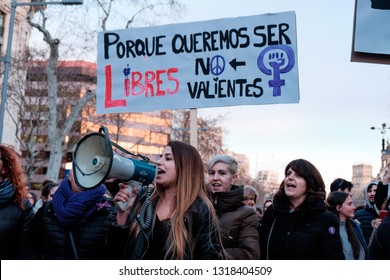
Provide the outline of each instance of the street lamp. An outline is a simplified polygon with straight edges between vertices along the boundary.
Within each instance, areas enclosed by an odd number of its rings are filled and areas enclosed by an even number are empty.
[[[1,57],[0,61],[4,61],[5,64],[4,69],[3,84],[1,96],[0,122],[0,143],[2,143],[3,130],[4,124],[4,117],[6,105],[8,83],[10,67],[11,59],[11,51],[13,35],[14,23],[15,19],[16,7],[21,6],[39,6],[55,4],[68,5],[79,5],[83,4],[83,0],[71,0],[53,1],[45,2],[41,1],[29,2],[17,2],[16,0],[12,0],[11,5],[11,10],[9,26],[7,46],[6,53],[5,57]]]
[[[384,123],[383,122],[382,127],[371,127],[372,130],[378,129],[381,130],[382,138],[382,151],[386,150],[385,149],[385,137],[386,129],[390,129],[390,127],[387,127],[386,123]]]

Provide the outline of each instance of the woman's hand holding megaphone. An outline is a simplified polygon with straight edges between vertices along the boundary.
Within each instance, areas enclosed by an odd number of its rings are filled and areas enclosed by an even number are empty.
[[[138,189],[133,187],[129,184],[121,183],[119,183],[119,187],[120,189],[113,199],[117,206],[119,202],[126,205],[122,208],[123,207],[117,207],[118,210],[117,215],[117,224],[120,225],[125,225],[130,214],[130,210],[133,205],[137,195]]]

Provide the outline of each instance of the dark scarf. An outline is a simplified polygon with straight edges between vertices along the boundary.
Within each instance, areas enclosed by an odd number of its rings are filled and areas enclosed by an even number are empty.
[[[65,179],[61,183],[58,189],[55,193],[53,198],[53,202],[54,211],[58,220],[61,225],[66,226],[79,226],[85,223],[89,216],[93,213],[98,209],[98,204],[102,199],[105,193],[106,189],[104,185],[98,187],[93,189],[88,189],[78,193],[74,193],[71,189],[70,185],[69,180]]]
[[[7,179],[4,180],[4,181],[0,183],[0,208],[1,208],[9,204],[14,198],[15,193],[15,189],[11,182]]]

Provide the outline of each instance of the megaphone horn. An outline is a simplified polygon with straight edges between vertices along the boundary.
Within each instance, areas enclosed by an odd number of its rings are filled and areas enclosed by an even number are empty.
[[[116,178],[126,182],[135,181],[142,185],[147,185],[151,183],[155,180],[157,173],[157,167],[146,160],[140,160],[133,158],[122,157],[114,152],[112,147],[112,143],[108,138],[107,134],[104,134],[100,133],[90,133],[80,139],[73,148],[73,163],[72,161],[74,179],[77,185],[85,189],[94,188],[102,184],[107,178]],[[146,157],[141,158],[146,159]]]

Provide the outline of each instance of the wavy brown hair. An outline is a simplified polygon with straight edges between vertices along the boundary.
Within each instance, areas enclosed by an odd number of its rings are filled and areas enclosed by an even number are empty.
[[[205,202],[211,214],[211,219],[212,227],[217,228],[218,224],[214,208],[207,195],[204,174],[204,166],[200,155],[196,148],[188,144],[178,141],[171,141],[166,145],[171,147],[175,164],[177,177],[174,186],[177,190],[176,201],[172,215],[171,220],[172,229],[170,235],[171,244],[165,257],[169,255],[176,259],[184,259],[186,256],[186,244],[190,244],[190,253],[192,254],[195,245],[192,241],[192,237],[186,228],[184,221],[185,214],[195,200],[198,198]],[[156,184],[156,188],[151,197],[152,202],[162,195],[163,188]],[[133,223],[130,235],[130,240],[139,233],[139,228],[137,229],[137,223]],[[141,205],[137,205],[134,212],[138,213]],[[189,258],[193,259],[192,255]]]
[[[284,173],[287,177],[287,173],[290,168],[300,176],[305,179],[307,187],[306,196],[305,201],[309,201],[314,200],[320,198],[324,200],[326,199],[326,195],[325,184],[321,175],[318,169],[310,162],[304,159],[297,159],[290,162],[285,168],[285,172]],[[284,179],[280,185],[278,193],[282,195],[282,196],[286,196],[284,188]]]
[[[23,170],[21,165],[19,156],[13,148],[4,145],[0,145],[0,155],[3,165],[3,170],[1,176],[3,176],[3,179],[7,179],[11,182],[14,187],[15,191],[15,202],[17,202],[20,208],[24,209],[23,201],[27,198],[27,192],[25,188],[26,181],[25,180],[25,174]]]

